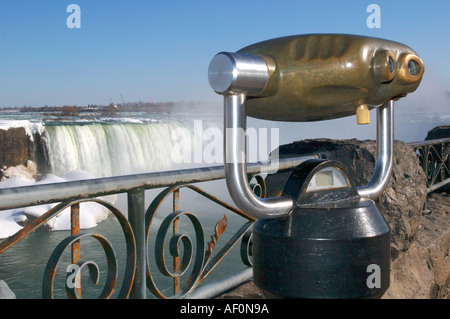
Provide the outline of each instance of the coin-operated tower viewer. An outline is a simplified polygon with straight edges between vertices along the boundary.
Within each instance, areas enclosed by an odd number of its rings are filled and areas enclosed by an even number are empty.
[[[380,298],[389,287],[390,267],[390,229],[373,202],[384,190],[391,176],[393,163],[393,102],[416,90],[421,81],[424,71],[423,62],[411,48],[393,41],[354,35],[324,34],[312,34],[278,38],[254,44],[235,52],[220,52],[212,60],[207,74],[213,91],[224,96],[224,156],[227,187],[235,204],[247,214],[257,219],[253,232],[253,258],[254,282],[268,297],[295,298]],[[252,193],[247,179],[245,133],[247,116],[268,120],[301,122],[326,120],[355,115],[359,125],[369,123],[371,109],[377,109],[377,158],[373,175],[367,186],[357,186],[340,162],[325,160],[308,160],[299,165],[291,174],[280,197],[260,198]]]

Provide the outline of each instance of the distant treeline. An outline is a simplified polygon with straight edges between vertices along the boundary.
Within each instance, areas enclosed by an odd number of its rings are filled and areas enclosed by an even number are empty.
[[[134,112],[159,113],[163,112],[168,113],[180,111],[198,112],[201,113],[222,111],[221,107],[217,108],[216,105],[209,102],[190,101],[164,102],[156,102],[152,103],[139,101],[141,102],[131,102],[115,104],[114,102],[107,105],[89,104],[85,106],[72,105],[54,106],[33,107],[29,106],[17,107],[8,107],[0,108],[0,111],[5,110],[13,110],[21,112],[26,112],[41,113],[42,115],[55,116],[84,116],[89,117],[93,115],[100,114],[109,116],[113,116],[118,113],[123,112]]]
[[[174,108],[176,108],[179,103],[173,102],[160,102],[156,103],[142,102],[131,102],[133,103],[117,104],[110,103],[109,105],[88,104],[87,106],[68,105],[56,106],[30,107],[31,106],[15,107],[4,107],[3,110],[16,110],[22,112],[37,112],[55,115],[70,116],[76,116],[85,113],[99,113],[112,115],[118,112],[146,112],[150,113],[157,112],[167,112]]]

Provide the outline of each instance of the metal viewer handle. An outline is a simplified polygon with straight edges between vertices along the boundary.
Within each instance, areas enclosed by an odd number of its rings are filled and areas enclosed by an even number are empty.
[[[367,198],[375,200],[379,197],[386,187],[392,174],[393,168],[394,146],[394,110],[393,112],[394,101],[391,100],[377,108],[377,138],[376,136],[377,157],[374,172],[371,179],[367,185],[357,188],[358,192],[361,197]]]
[[[291,197],[261,198],[257,197],[251,190],[247,177],[246,148],[245,142],[246,118],[245,102],[248,94],[256,95],[262,91],[266,85],[269,77],[268,67],[265,62],[260,56],[254,55],[222,52],[216,55],[211,62],[208,72],[208,76],[211,87],[218,93],[224,95],[224,162],[226,182],[230,195],[237,206],[247,214],[257,219],[271,219],[283,217],[289,213],[293,207],[294,201]]]
[[[262,199],[254,195],[249,185],[247,175],[245,135],[246,126],[245,103],[245,94],[232,94],[224,97],[225,133],[224,149],[225,163],[224,165],[226,181],[229,192],[235,204],[247,214],[257,219],[271,219],[283,217],[291,211],[294,203],[293,199],[289,197],[266,198]]]

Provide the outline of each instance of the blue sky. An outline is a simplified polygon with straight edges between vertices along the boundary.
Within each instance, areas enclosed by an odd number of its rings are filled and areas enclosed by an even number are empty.
[[[432,90],[450,90],[450,40],[450,0],[418,1],[381,1],[377,0],[307,1],[248,1],[209,1],[77,0],[0,0],[0,107],[11,106],[76,105],[121,103],[120,93],[126,101],[155,101],[181,101],[185,100],[216,101],[221,99],[210,89],[207,78],[207,68],[213,56],[220,51],[235,51],[252,43],[281,36],[309,33],[350,33],[385,38],[404,43],[414,49],[425,62],[426,68],[423,84],[416,92],[416,96],[433,96]],[[371,29],[366,26],[367,6],[373,2],[381,7],[381,29]],[[68,5],[74,3],[81,7],[81,29],[69,29],[66,24]]]

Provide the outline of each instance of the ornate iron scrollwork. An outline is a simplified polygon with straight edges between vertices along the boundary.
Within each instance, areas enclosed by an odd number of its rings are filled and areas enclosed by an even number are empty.
[[[76,232],[62,241],[54,250],[48,262],[44,272],[42,290],[43,298],[53,298],[53,284],[56,272],[56,269],[64,251],[69,247],[78,247],[73,250],[72,255],[73,261],[75,261],[76,271],[71,275],[78,276],[83,267],[88,267],[92,283],[98,284],[98,280],[99,268],[95,262],[83,260],[79,258],[79,245],[81,239],[91,237],[97,240],[102,247],[106,255],[108,269],[106,282],[104,287],[98,298],[110,298],[115,288],[117,282],[118,268],[116,256],[113,248],[109,241],[104,237],[98,234],[79,233],[79,226],[72,224],[72,232]],[[79,214],[79,204],[83,202],[94,202],[107,208],[117,219],[125,235],[126,247],[126,258],[125,275],[117,298],[128,298],[133,284],[136,264],[136,251],[134,235],[131,227],[127,220],[120,211],[108,202],[98,199],[86,199],[70,202],[60,203],[45,214],[46,218],[34,226],[35,229],[42,223],[50,219],[69,207],[76,207],[76,209],[72,209],[72,214]],[[81,298],[81,289],[75,286],[69,287],[66,280],[66,293],[69,298],[77,299]],[[78,216],[72,216],[72,220],[78,220]]]
[[[444,181],[450,177],[450,143],[448,139],[447,140],[427,141],[414,145],[414,150],[418,158],[420,164],[426,174],[427,182],[427,187],[431,187],[435,184]]]
[[[241,259],[245,265],[249,266],[253,266],[252,259],[251,261],[252,253],[252,234],[253,236],[252,228],[249,228],[247,232],[244,235],[241,242],[241,247],[240,251]]]
[[[264,178],[260,175],[252,175],[248,175],[249,184],[252,190],[255,195],[261,198],[265,198],[266,196],[266,186]]]
[[[56,269],[65,249],[71,246],[83,238],[88,237],[94,238],[100,243],[104,250],[106,255],[108,267],[108,273],[106,283],[103,290],[99,296],[99,299],[105,299],[110,298],[114,290],[115,284],[117,280],[117,276],[118,270],[116,257],[112,246],[107,239],[100,235],[96,234],[80,233],[80,234],[69,236],[58,245],[51,256],[44,272],[43,291],[43,298],[48,299],[53,297],[53,283]],[[91,282],[98,285],[99,277],[99,268],[96,262],[81,260],[76,263],[77,267],[73,274],[69,274],[75,278],[80,276],[81,269],[87,266],[90,274]],[[76,288],[76,285],[69,287],[67,284],[67,276],[66,278],[66,294],[71,299],[81,299],[81,290]]]
[[[155,259],[158,270],[165,276],[170,277],[174,280],[174,295],[168,296],[160,290],[157,286],[153,276],[149,261],[147,261],[147,287],[157,298],[181,298],[185,296],[198,286],[210,273],[231,249],[247,232],[251,227],[253,223],[252,219],[237,209],[209,194],[197,187],[192,185],[178,186],[170,187],[161,192],[154,200],[149,207],[146,214],[147,246],[149,248],[148,242],[150,233],[150,229],[158,209],[164,200],[172,193],[174,197],[174,211],[164,218],[157,232],[155,243]],[[205,236],[202,224],[198,218],[192,213],[179,210],[177,202],[180,188],[188,188],[212,201],[245,218],[251,221],[243,225],[221,249],[214,256],[213,253],[219,238],[225,231],[227,227],[227,219],[225,215],[216,225],[210,241],[205,246]],[[181,216],[186,216],[194,227],[195,245],[195,253],[193,250],[194,245],[190,237],[186,234],[179,233],[177,222]],[[173,265],[174,271],[170,271],[167,266],[164,253],[166,236],[168,235],[170,225],[173,225],[174,232],[169,241],[169,252],[174,260]],[[193,261],[194,263],[192,269],[184,286],[180,288],[180,278],[185,275],[189,265]],[[183,254],[180,256],[181,246],[183,244]]]

